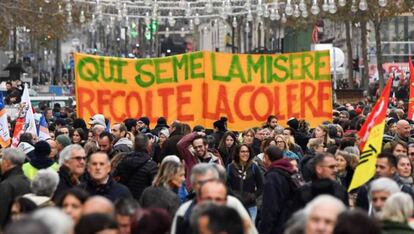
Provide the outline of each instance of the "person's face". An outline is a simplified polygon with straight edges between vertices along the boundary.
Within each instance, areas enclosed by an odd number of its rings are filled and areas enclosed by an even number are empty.
[[[307,222],[306,221],[305,232],[307,234],[332,234],[336,223],[337,216],[337,212],[333,212],[332,208],[327,205],[323,205],[314,208],[310,211],[309,216]]]
[[[267,128],[266,128],[261,131],[263,131],[263,135],[264,139],[267,139],[271,138],[271,131]]]
[[[105,183],[111,169],[111,167],[110,163],[108,159],[108,156],[103,153],[94,153],[96,154],[92,154],[89,160],[88,165],[88,171],[92,179],[99,184],[101,184]]]
[[[60,132],[64,135],[68,136],[69,138],[69,129],[67,127],[63,127],[59,129],[59,133]]]
[[[269,125],[271,128],[275,128],[277,126],[278,120],[275,118],[274,118],[270,120]]]
[[[412,169],[411,163],[409,159],[407,158],[401,158],[398,162],[397,166],[397,170],[399,175],[405,177],[409,177],[411,175]]]
[[[375,191],[371,193],[372,197],[372,205],[375,211],[377,212],[381,211],[387,199],[390,195],[387,191]]]
[[[396,147],[395,147],[393,152],[394,156],[403,155],[407,155],[407,149],[403,146],[399,144],[397,144]]]
[[[250,153],[249,149],[245,146],[241,146],[239,154],[239,158],[241,163],[247,163],[250,157]]]
[[[67,195],[64,199],[62,204],[62,208],[63,212],[69,215],[72,219],[74,223],[77,223],[79,220],[82,214],[82,205],[81,201],[76,198],[75,196],[71,195]]]
[[[121,134],[120,128],[120,124],[117,124],[113,125],[113,126],[111,130],[111,134],[112,133],[114,137],[118,139],[122,137]]]
[[[315,153],[323,153],[325,149],[324,148],[322,144],[318,145],[314,148]]]
[[[271,164],[272,163],[267,154],[264,154],[263,162],[266,168],[268,168]]]
[[[65,161],[65,164],[69,169],[71,173],[77,176],[79,176],[83,174],[85,170],[85,168],[86,154],[84,149],[82,149],[76,150],[76,149],[71,152],[70,160]]]
[[[208,182],[202,186],[201,189],[200,194],[198,198],[198,202],[203,203],[201,202],[209,201],[215,203],[219,205],[226,205],[227,199],[227,192],[226,187],[222,185],[224,184],[220,184],[213,182]]]
[[[199,216],[198,225],[198,233],[201,234],[213,234],[209,229],[209,218],[206,216],[201,216],[200,218]]]
[[[323,138],[325,136],[325,132],[319,127],[316,127],[315,130],[315,137],[318,138]]]
[[[47,142],[49,145],[51,149],[51,153],[49,154],[49,158],[53,158],[52,159],[56,157],[54,156],[56,156],[58,152],[57,143],[53,140],[48,140]]]
[[[53,114],[52,110],[48,110],[47,109],[45,118],[49,120],[53,118]]]
[[[11,90],[12,86],[11,84],[6,84],[6,90]]]
[[[112,146],[108,137],[106,136],[102,138],[100,138],[99,137],[98,142],[100,150],[104,152],[110,152],[112,147]]]
[[[54,132],[49,132],[50,138],[50,139],[55,140],[55,136]]]
[[[170,182],[170,183],[173,187],[177,188],[181,187],[185,179],[185,174],[184,170],[180,170],[179,172],[174,175]]]
[[[231,147],[232,147],[234,143],[234,139],[230,136],[227,136],[225,140],[225,143],[226,147],[230,148]]]
[[[337,167],[338,172],[341,172],[346,170],[347,163],[345,159],[342,155],[336,155]]]
[[[319,179],[327,179],[336,180],[336,175],[338,171],[337,168],[337,163],[334,157],[325,157],[324,161],[319,165],[316,166],[316,169],[317,175]]]
[[[291,131],[288,129],[284,129],[283,131],[283,135],[287,137],[290,137],[291,135]]]
[[[88,141],[93,141],[94,137],[93,132],[89,131],[88,134]]]
[[[193,145],[192,143],[195,152],[195,156],[202,157],[204,157],[206,155],[207,151],[207,145],[204,144],[202,139],[197,139],[193,141]]]
[[[80,134],[76,131],[74,131],[72,138],[73,143],[80,143],[82,139],[81,138]]]
[[[146,127],[145,123],[141,121],[137,121],[137,126],[139,129],[142,128]]]
[[[412,164],[413,162],[414,164],[414,147],[409,147],[408,150],[408,156]]]
[[[348,119],[347,115],[344,114],[340,114],[339,117],[340,120],[349,120],[349,117]]]
[[[165,139],[167,139],[165,135],[161,134],[159,134],[159,143],[162,144],[167,140]]]
[[[409,124],[410,123],[404,122],[397,124],[397,132],[400,136],[404,137],[408,137],[410,136],[410,132],[411,128]]]
[[[117,213],[116,218],[116,222],[117,220],[119,234],[130,234],[131,232],[131,220],[129,216],[125,215],[118,215]]]
[[[256,138],[260,140],[261,141],[263,141],[264,137],[264,133],[262,129],[260,131],[259,129],[256,133]]]
[[[276,143],[276,145],[279,149],[284,150],[285,150],[286,147],[285,142],[281,137],[276,137],[275,141]]]
[[[249,132],[247,133],[243,136],[243,143],[247,144],[249,145],[253,143],[253,139],[254,137],[253,133]]]
[[[391,178],[395,173],[396,172],[396,168],[395,167],[391,167],[389,163],[387,158],[378,158],[376,164],[376,176],[377,178],[382,177],[387,177]]]
[[[293,167],[295,172],[298,172],[299,171],[298,166],[298,162],[295,160],[290,160],[290,164],[291,163]]]
[[[210,169],[208,172],[203,175],[196,175],[194,178],[194,182],[193,187],[194,191],[198,192],[198,191],[203,183],[204,183],[208,181],[212,181],[211,180],[215,179],[214,176],[213,172]]]

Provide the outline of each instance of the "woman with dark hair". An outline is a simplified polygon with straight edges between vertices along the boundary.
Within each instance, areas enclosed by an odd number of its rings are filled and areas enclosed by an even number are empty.
[[[78,144],[82,146],[84,146],[86,142],[86,136],[85,132],[82,128],[79,128],[75,129],[72,135],[72,143],[74,144]]]
[[[227,181],[228,187],[231,193],[233,193],[243,204],[247,209],[254,223],[257,214],[257,210],[256,199],[262,194],[263,190],[263,176],[258,166],[253,162],[254,154],[253,150],[247,144],[242,144],[237,146],[234,152],[233,157],[233,162],[227,166],[227,172],[228,176]]]
[[[155,207],[160,208],[167,210],[169,214],[173,217],[181,202],[178,195],[178,190],[182,185],[185,179],[185,173],[183,165],[179,162],[173,161],[167,161],[162,163],[159,169],[157,174],[154,179],[152,186],[146,188],[143,192],[140,198],[139,202],[143,208]]]
[[[314,131],[314,137],[317,138],[323,139],[324,148],[328,148],[330,146],[335,144],[335,142],[329,135],[329,127],[326,125],[321,124],[317,126]]]
[[[23,197],[17,197],[14,201],[10,209],[11,209],[10,213],[11,217],[11,221],[13,221],[13,222],[22,218],[23,218],[23,216],[28,214],[37,209],[38,207],[31,199]]]
[[[88,198],[89,198],[89,194],[83,190],[78,188],[74,188],[68,190],[63,193],[58,202],[57,205],[59,207],[63,210],[63,212],[69,215],[72,219],[75,224],[78,222],[82,214],[82,209],[83,205]]]
[[[218,149],[219,152],[222,158],[225,168],[233,160],[232,157],[233,154],[236,147],[239,143],[237,138],[235,134],[233,132],[229,131],[227,131],[223,136],[219,144]]]

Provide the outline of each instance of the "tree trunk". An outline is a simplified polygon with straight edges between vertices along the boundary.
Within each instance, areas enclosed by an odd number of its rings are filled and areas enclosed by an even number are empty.
[[[374,28],[375,32],[376,48],[377,66],[379,79],[380,91],[382,91],[384,87],[385,82],[384,81],[384,71],[382,67],[383,60],[382,55],[381,35],[380,31],[381,27],[381,23],[380,20],[374,20]]]
[[[362,57],[364,65],[364,67],[361,78],[363,82],[363,88],[367,90],[368,89],[369,79],[369,74],[368,57],[368,53],[367,36],[368,32],[367,31],[367,23],[366,21],[362,21],[360,22],[361,28],[361,45]]]
[[[353,55],[351,39],[351,22],[347,20],[343,23],[345,23],[346,35],[347,56],[348,62],[347,60],[348,66],[348,78],[349,86],[352,90],[354,88],[353,65]]]
[[[52,85],[56,85],[62,78],[62,74],[61,51],[61,43],[60,39],[56,39],[56,43],[55,64],[55,71],[54,78],[51,82]]]

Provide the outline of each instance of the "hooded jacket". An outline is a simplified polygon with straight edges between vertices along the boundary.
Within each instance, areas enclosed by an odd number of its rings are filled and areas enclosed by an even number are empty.
[[[289,181],[289,177],[294,173],[294,169],[289,159],[283,157],[282,159],[276,160],[269,166],[268,170],[265,174],[265,180],[263,192],[263,206],[261,214],[261,220],[259,224],[259,232],[262,234],[279,234],[283,233],[284,225],[290,216],[292,211],[286,204],[290,199],[294,189],[291,182]]]
[[[151,186],[152,182],[154,178],[157,173],[157,165],[151,158],[145,150],[138,151],[132,152],[125,156],[118,165],[115,171],[114,176],[120,178],[119,182],[127,187],[130,191],[135,200],[139,200],[144,189]]]
[[[133,148],[133,144],[132,141],[125,137],[124,138],[120,138],[114,145],[113,148],[113,152],[114,150],[115,154],[121,152],[127,152],[127,153],[131,152]]]

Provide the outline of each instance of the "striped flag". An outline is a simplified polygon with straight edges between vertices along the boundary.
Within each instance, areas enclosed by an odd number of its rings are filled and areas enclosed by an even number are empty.
[[[48,126],[48,124],[46,120],[44,115],[42,113],[41,115],[37,131],[38,133],[38,139],[41,140],[46,140],[50,138]]]
[[[361,186],[367,182],[375,175],[376,167],[377,155],[381,152],[382,148],[382,144],[384,132],[386,115],[388,107],[389,97],[392,83],[392,79],[388,79],[387,84],[384,89],[381,96],[374,107],[372,111],[367,118],[358,135],[361,137],[361,146],[362,152],[358,164],[356,168],[350,185],[347,191],[352,191],[352,190]]]
[[[0,144],[2,148],[5,148],[9,146],[11,141],[9,130],[8,126],[7,115],[5,108],[3,96],[1,92],[0,93]]]

